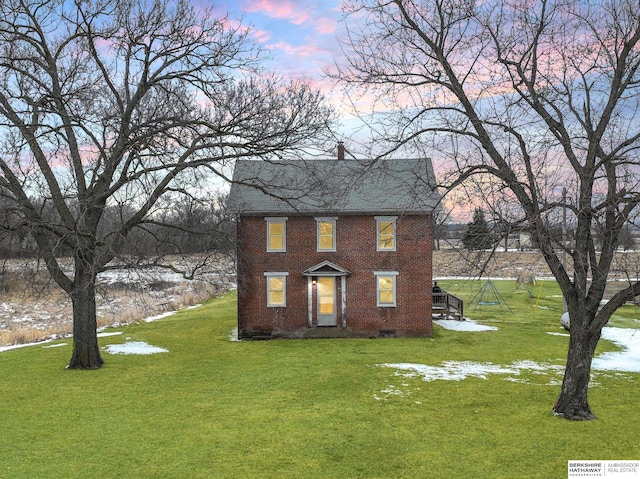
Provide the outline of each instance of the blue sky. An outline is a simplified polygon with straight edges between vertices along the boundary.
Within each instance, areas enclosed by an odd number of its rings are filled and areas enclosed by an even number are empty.
[[[252,38],[271,53],[273,59],[268,69],[281,72],[288,77],[297,78],[306,78],[313,81],[324,90],[328,88],[329,82],[323,79],[323,71],[334,66],[334,56],[340,56],[337,34],[340,27],[339,22],[342,15],[340,0],[223,0],[214,3],[215,10],[220,13],[228,12],[233,19],[241,19],[244,26],[252,26]]]

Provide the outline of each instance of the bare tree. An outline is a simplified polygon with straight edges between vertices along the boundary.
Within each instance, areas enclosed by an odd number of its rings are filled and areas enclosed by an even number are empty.
[[[588,387],[592,357],[603,328],[617,308],[640,293],[637,277],[605,304],[601,303],[621,231],[640,203],[639,168],[640,125],[637,120],[640,107],[640,8],[636,0],[574,1],[538,0],[527,2],[500,0],[477,2],[470,0],[353,0],[347,4],[345,53],[348,59],[337,76],[354,89],[361,87],[376,97],[378,116],[378,140],[388,140],[388,153],[417,141],[429,147],[450,165],[447,187],[463,186],[469,178],[484,185],[486,198],[492,187],[518,202],[522,219],[537,242],[566,299],[571,325],[567,362],[562,388],[553,410],[556,415],[571,419],[590,419],[595,417],[588,403]],[[552,227],[565,206],[576,235],[570,244],[557,238]],[[596,252],[594,225],[601,223],[602,248]],[[565,249],[574,272],[572,278],[560,257]],[[563,186],[568,189],[565,202],[561,193]]]
[[[440,240],[447,240],[447,223],[449,219],[449,212],[443,209],[434,213],[433,218],[434,239],[434,243],[433,247],[435,251],[440,250]]]
[[[44,0],[2,0],[0,6],[0,184],[13,212],[30,230],[52,278],[72,298],[74,347],[68,368],[95,369],[103,364],[97,342],[95,296],[97,275],[118,260],[129,235],[158,219],[162,200],[168,193],[197,195],[201,183],[226,177],[235,158],[263,158],[296,153],[324,132],[333,114],[320,95],[301,82],[286,82],[260,71],[262,52],[249,40],[247,31],[229,18],[216,18],[210,10],[196,10],[187,0]],[[127,204],[126,214],[110,228],[100,228],[106,210]],[[58,259],[60,252],[72,253],[74,267],[72,273],[65,272]],[[32,198],[44,198],[44,207]]]

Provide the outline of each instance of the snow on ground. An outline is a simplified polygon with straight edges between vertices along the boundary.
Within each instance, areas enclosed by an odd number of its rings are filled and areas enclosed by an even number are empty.
[[[161,313],[161,314],[145,318],[143,321],[146,322],[151,322],[168,317],[176,314],[178,312],[176,311],[169,311],[167,312]]]
[[[420,376],[424,382],[428,382],[438,380],[447,380],[460,381],[469,377],[475,377],[486,379],[488,374],[510,374],[515,375],[520,373],[515,368],[497,365],[490,363],[480,363],[469,361],[445,361],[439,366],[431,366],[422,364],[402,363],[390,363],[382,364],[381,366],[395,369],[402,372],[396,373],[400,376],[410,378]]]
[[[36,345],[36,344],[41,345],[46,344],[52,341],[53,341],[53,339],[49,339],[49,340],[42,341],[34,343],[29,343],[12,345],[8,346],[0,346],[0,353],[3,352],[7,351],[21,348]]]
[[[607,352],[595,357],[592,363],[592,369],[600,371],[640,372],[640,330],[634,329],[610,327],[604,327],[602,333],[602,338],[613,342],[623,348],[621,351]]]
[[[492,326],[482,325],[472,320],[468,319],[462,321],[446,319],[441,319],[432,321],[445,329],[457,331],[467,331],[472,332],[485,331],[489,331],[498,330],[498,328]]]
[[[240,340],[238,336],[238,328],[234,328],[229,334],[228,336],[228,340],[232,342],[236,342],[240,341]]]
[[[459,381],[469,378],[487,379],[489,375],[502,375],[504,380],[516,382],[554,385],[560,385],[564,371],[564,364],[540,363],[527,360],[514,362],[508,365],[502,365],[469,361],[445,361],[438,365],[431,365],[412,363],[385,363],[377,366],[396,369],[395,376],[403,379],[418,378],[425,382],[440,380]],[[613,342],[623,349],[619,351],[603,353],[595,357],[592,364],[593,375],[604,372],[640,372],[640,330],[626,328],[604,327],[602,338]],[[377,400],[385,400],[395,397],[411,396],[412,390],[405,381],[401,386],[389,385],[373,396]],[[434,322],[448,329],[455,329],[459,331],[483,331],[482,325],[474,322],[468,327],[463,326],[470,321],[440,320]],[[569,337],[567,333],[549,332],[547,334]],[[459,323],[459,327],[451,324],[452,328],[448,328],[449,323]]]
[[[165,282],[178,283],[184,280],[184,275],[159,268],[149,268],[141,270],[109,270],[98,274],[98,279],[106,284],[113,284],[117,283],[130,284],[138,284],[142,281],[148,283],[161,281]]]
[[[135,341],[129,342],[129,341],[123,344],[114,344],[101,348],[109,354],[128,354],[147,355],[168,352],[168,350],[160,347],[150,345],[143,341]]]
[[[149,345],[143,342],[126,342],[128,343],[117,345],[109,345],[102,349],[111,354],[152,354],[164,352],[168,352],[168,350]],[[0,353],[6,351],[31,346],[40,345],[44,348],[50,348],[66,346],[67,342],[54,345],[46,345],[56,339],[49,339],[44,341],[6,346],[0,346]],[[147,323],[176,314],[177,310],[144,319]],[[107,337],[121,335],[123,331],[106,332],[102,331],[97,333],[97,337]],[[196,305],[185,309],[193,309],[202,305]]]
[[[142,320],[145,322],[151,322],[168,317],[175,315],[178,311],[173,310],[175,311],[169,311],[153,316],[148,317]],[[184,309],[186,310],[190,310],[198,308],[202,306],[202,304],[195,304],[197,305],[190,306]]]
[[[123,333],[120,331],[116,332],[98,332],[97,337],[106,337],[120,335]]]

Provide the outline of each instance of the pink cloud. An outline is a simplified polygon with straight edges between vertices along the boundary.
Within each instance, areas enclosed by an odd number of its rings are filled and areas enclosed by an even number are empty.
[[[261,12],[273,18],[285,19],[294,24],[299,25],[311,19],[311,12],[298,2],[294,2],[289,0],[250,0],[245,6],[245,10],[249,12]]]
[[[333,34],[336,30],[337,20],[326,15],[319,15],[324,12],[319,12],[317,6],[314,2],[308,2],[288,0],[249,0],[245,5],[244,9],[248,12],[258,12],[272,18],[284,20],[295,25],[301,25],[305,23],[309,23],[313,25],[315,30],[321,34]],[[339,11],[338,7],[328,8],[328,11],[335,12]]]
[[[317,19],[315,23],[317,31],[322,34],[332,34],[336,32],[337,28],[337,22],[335,19],[328,17],[322,17]]]
[[[321,47],[312,44],[296,45],[281,41],[276,43],[266,45],[267,48],[273,51],[278,50],[289,55],[299,57],[311,57],[321,55],[326,55],[327,50]]]
[[[251,33],[255,40],[259,43],[264,43],[268,41],[272,38],[273,34],[272,32],[267,30],[261,29],[252,29]]]

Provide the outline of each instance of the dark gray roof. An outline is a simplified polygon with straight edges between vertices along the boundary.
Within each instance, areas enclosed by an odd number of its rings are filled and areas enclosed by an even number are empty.
[[[229,208],[231,212],[251,215],[299,213],[313,214],[346,213],[374,213],[385,214],[432,213],[441,198],[437,191],[435,177],[430,159],[388,159],[375,162],[356,160],[291,160],[275,161],[241,160],[236,162],[229,198]]]

